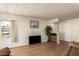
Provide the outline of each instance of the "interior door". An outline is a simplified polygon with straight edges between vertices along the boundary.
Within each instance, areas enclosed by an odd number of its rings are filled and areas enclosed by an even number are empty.
[[[68,21],[64,23],[64,39],[67,41],[71,41],[71,26],[72,26],[70,22],[68,22]]]
[[[77,20],[73,20],[72,25],[72,40],[76,42],[79,42],[79,19],[75,19]]]

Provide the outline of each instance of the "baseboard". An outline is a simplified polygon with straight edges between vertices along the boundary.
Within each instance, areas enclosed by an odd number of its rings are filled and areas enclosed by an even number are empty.
[[[59,41],[62,42],[62,41],[65,42],[69,42],[71,41],[61,40]]]
[[[16,43],[11,45],[10,44],[9,48],[13,48],[22,46],[26,45],[30,45],[26,43]]]

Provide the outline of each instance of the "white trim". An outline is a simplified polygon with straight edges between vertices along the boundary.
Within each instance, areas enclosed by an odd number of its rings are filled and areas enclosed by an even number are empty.
[[[18,47],[26,45],[30,45],[29,44],[25,43],[19,43],[21,44],[17,43],[13,43],[13,44],[9,46],[9,48]]]

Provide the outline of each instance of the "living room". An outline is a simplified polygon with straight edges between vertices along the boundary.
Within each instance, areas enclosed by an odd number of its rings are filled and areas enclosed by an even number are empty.
[[[78,8],[79,4],[78,3],[74,4],[76,3],[71,4],[73,3],[54,3],[56,4],[52,3],[0,3],[0,53],[1,57],[2,55],[6,56],[4,55],[21,56],[74,56],[72,55],[78,56],[79,54],[78,49],[79,51],[79,38],[78,34],[79,36],[78,30],[79,32],[79,26],[78,28],[79,22],[79,6]]]

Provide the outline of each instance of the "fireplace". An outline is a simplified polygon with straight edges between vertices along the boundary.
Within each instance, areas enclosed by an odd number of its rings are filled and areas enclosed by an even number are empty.
[[[37,35],[33,36],[29,36],[29,44],[40,43],[41,43],[41,35]]]

